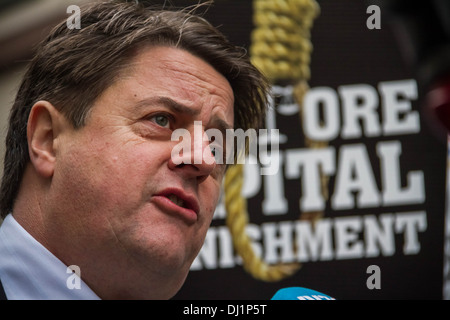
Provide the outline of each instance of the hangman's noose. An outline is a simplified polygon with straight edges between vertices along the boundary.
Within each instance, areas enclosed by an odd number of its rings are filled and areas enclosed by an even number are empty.
[[[312,45],[310,39],[310,31],[314,21],[321,10],[315,0],[253,0],[253,20],[255,27],[252,33],[252,43],[250,49],[252,63],[267,77],[272,85],[278,82],[294,84],[294,97],[299,107],[299,112],[301,119],[303,112],[302,105],[303,97],[309,88],[308,83],[310,76],[310,57],[312,50]],[[266,264],[254,251],[249,237],[246,232],[248,221],[247,201],[241,194],[243,182],[243,164],[237,164],[230,167],[226,174],[224,183],[225,207],[227,212],[226,223],[230,231],[235,249],[242,258],[244,269],[257,279],[264,281],[278,281],[295,273],[300,267],[300,263],[270,265]],[[308,219],[314,221],[322,216],[324,212],[305,212],[301,214],[301,219]],[[325,147],[326,143],[307,139],[304,147],[315,148]],[[321,186],[324,197],[328,197],[327,191],[328,179],[322,174],[321,179]]]

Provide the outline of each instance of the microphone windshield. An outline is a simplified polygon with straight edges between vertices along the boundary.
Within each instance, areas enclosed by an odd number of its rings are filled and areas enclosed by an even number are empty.
[[[310,289],[299,287],[290,287],[288,288],[284,288],[277,291],[271,300],[335,300],[335,299],[325,294]]]

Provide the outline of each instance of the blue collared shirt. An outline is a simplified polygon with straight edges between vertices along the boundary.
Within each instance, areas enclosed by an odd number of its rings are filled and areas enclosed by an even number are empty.
[[[100,298],[82,281],[82,270],[80,270],[80,278],[74,280],[75,274],[61,261],[35,239],[9,214],[4,220],[0,228],[0,278],[8,300],[79,300],[83,299],[92,300],[96,300]]]

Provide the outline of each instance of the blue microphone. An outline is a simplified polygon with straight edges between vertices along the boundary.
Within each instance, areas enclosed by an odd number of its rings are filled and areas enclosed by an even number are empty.
[[[335,299],[325,294],[310,289],[299,287],[290,287],[288,288],[284,288],[277,291],[271,300],[335,300]]]

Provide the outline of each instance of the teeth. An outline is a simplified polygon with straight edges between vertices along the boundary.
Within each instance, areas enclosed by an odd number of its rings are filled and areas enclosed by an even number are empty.
[[[166,197],[172,202],[181,207],[184,207],[184,201],[175,195],[173,194],[171,194]]]

